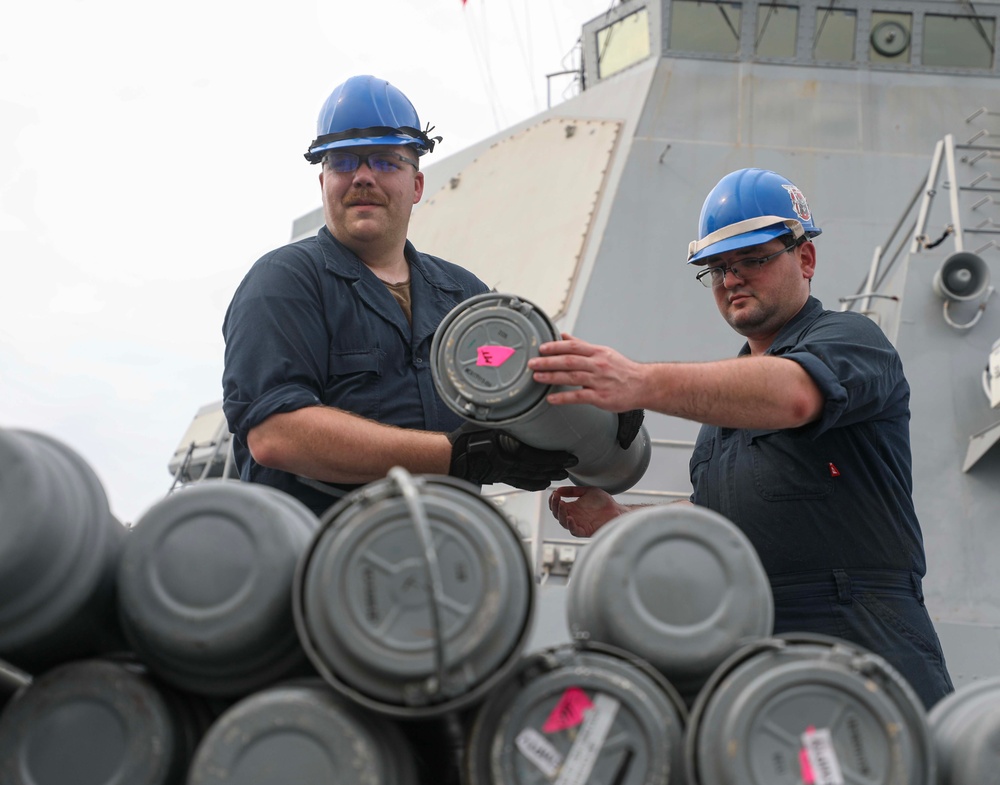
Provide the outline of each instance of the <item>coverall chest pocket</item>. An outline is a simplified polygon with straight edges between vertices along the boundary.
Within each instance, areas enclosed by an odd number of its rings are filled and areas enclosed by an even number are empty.
[[[708,471],[709,463],[713,455],[715,438],[704,439],[697,442],[689,462],[689,473],[694,490],[693,503],[708,507],[708,500],[706,495],[707,483],[703,482]]]
[[[324,403],[328,405],[343,409],[368,418],[378,420],[381,408],[383,389],[382,379],[384,360],[384,351],[374,348],[356,351],[343,351],[331,350],[329,360],[329,372]]]
[[[748,430],[743,432],[745,447],[750,457],[755,488],[761,497],[769,501],[777,501],[811,499],[822,499],[829,495],[833,486],[826,463],[819,460],[815,444],[810,440],[787,430]]]

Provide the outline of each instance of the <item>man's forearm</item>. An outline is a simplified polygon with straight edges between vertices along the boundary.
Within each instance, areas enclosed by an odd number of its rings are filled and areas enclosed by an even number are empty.
[[[621,412],[641,408],[716,426],[739,428],[788,428],[800,426],[819,417],[824,404],[822,393],[812,379],[798,363],[786,358],[767,356],[744,357],[704,363],[639,363],[606,346],[593,345],[563,333],[563,340],[544,343],[539,348],[540,356],[528,360],[536,382],[557,388],[546,397],[551,404],[591,404],[607,410]]]
[[[822,411],[824,400],[818,388],[803,368],[797,362],[777,357],[746,357],[707,363],[652,363],[643,365],[643,379],[640,389],[646,408],[662,413],[716,426],[738,428],[789,428],[801,426],[818,418]]]
[[[401,466],[413,473],[448,474],[451,446],[444,434],[395,427],[378,423],[335,408],[316,406],[273,415],[248,433],[248,446],[255,461],[262,465],[325,482],[361,484],[380,479],[394,466]]]

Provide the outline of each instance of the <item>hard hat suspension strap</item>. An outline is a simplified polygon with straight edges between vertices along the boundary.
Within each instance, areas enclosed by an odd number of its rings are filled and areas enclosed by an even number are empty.
[[[315,149],[329,143],[347,139],[351,139],[386,136],[402,134],[422,142],[427,152],[432,152],[436,143],[442,140],[441,136],[430,137],[429,133],[434,130],[430,125],[423,131],[410,126],[391,127],[387,126],[375,126],[364,128],[354,128],[322,135],[312,142],[305,156],[310,163],[319,163],[327,150],[317,150]]]

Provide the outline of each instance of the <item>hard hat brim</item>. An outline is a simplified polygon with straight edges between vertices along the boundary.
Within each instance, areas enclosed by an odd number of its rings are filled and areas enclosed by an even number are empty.
[[[725,237],[700,249],[689,256],[687,264],[705,264],[709,258],[724,252],[763,244],[786,234],[791,234],[798,238],[804,237],[810,240],[823,232],[816,227],[806,231],[800,222],[792,220],[786,220],[785,222],[737,234],[730,237]],[[700,244],[698,240],[689,244],[692,249]]]
[[[422,155],[427,151],[421,140],[405,135],[386,135],[384,136],[358,137],[330,142],[309,149],[307,156],[314,156],[317,161],[322,157],[320,154],[329,150],[345,148],[382,145],[389,146],[414,146],[418,155]]]
[[[791,233],[790,228],[782,223],[774,226],[745,233],[721,240],[697,252],[688,260],[689,264],[705,263],[702,260],[715,255],[729,251],[762,244],[785,234]]]

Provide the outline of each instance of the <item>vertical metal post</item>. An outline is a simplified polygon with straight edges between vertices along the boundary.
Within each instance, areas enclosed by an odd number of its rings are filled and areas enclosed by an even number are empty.
[[[949,193],[949,200],[951,213],[955,247],[956,252],[962,252],[964,248],[959,209],[959,186],[956,176],[953,135],[948,134],[944,138],[946,164],[950,186]]]
[[[912,255],[920,251],[920,238],[924,235],[927,216],[935,192],[944,143],[943,139],[939,140],[936,144],[924,191],[923,197],[914,229],[910,252]]]
[[[862,301],[860,310],[862,314],[867,314],[871,304],[871,296],[875,283],[876,275],[880,264],[882,252],[881,246],[877,246],[873,255],[868,274],[865,284],[863,294],[866,295]]]

